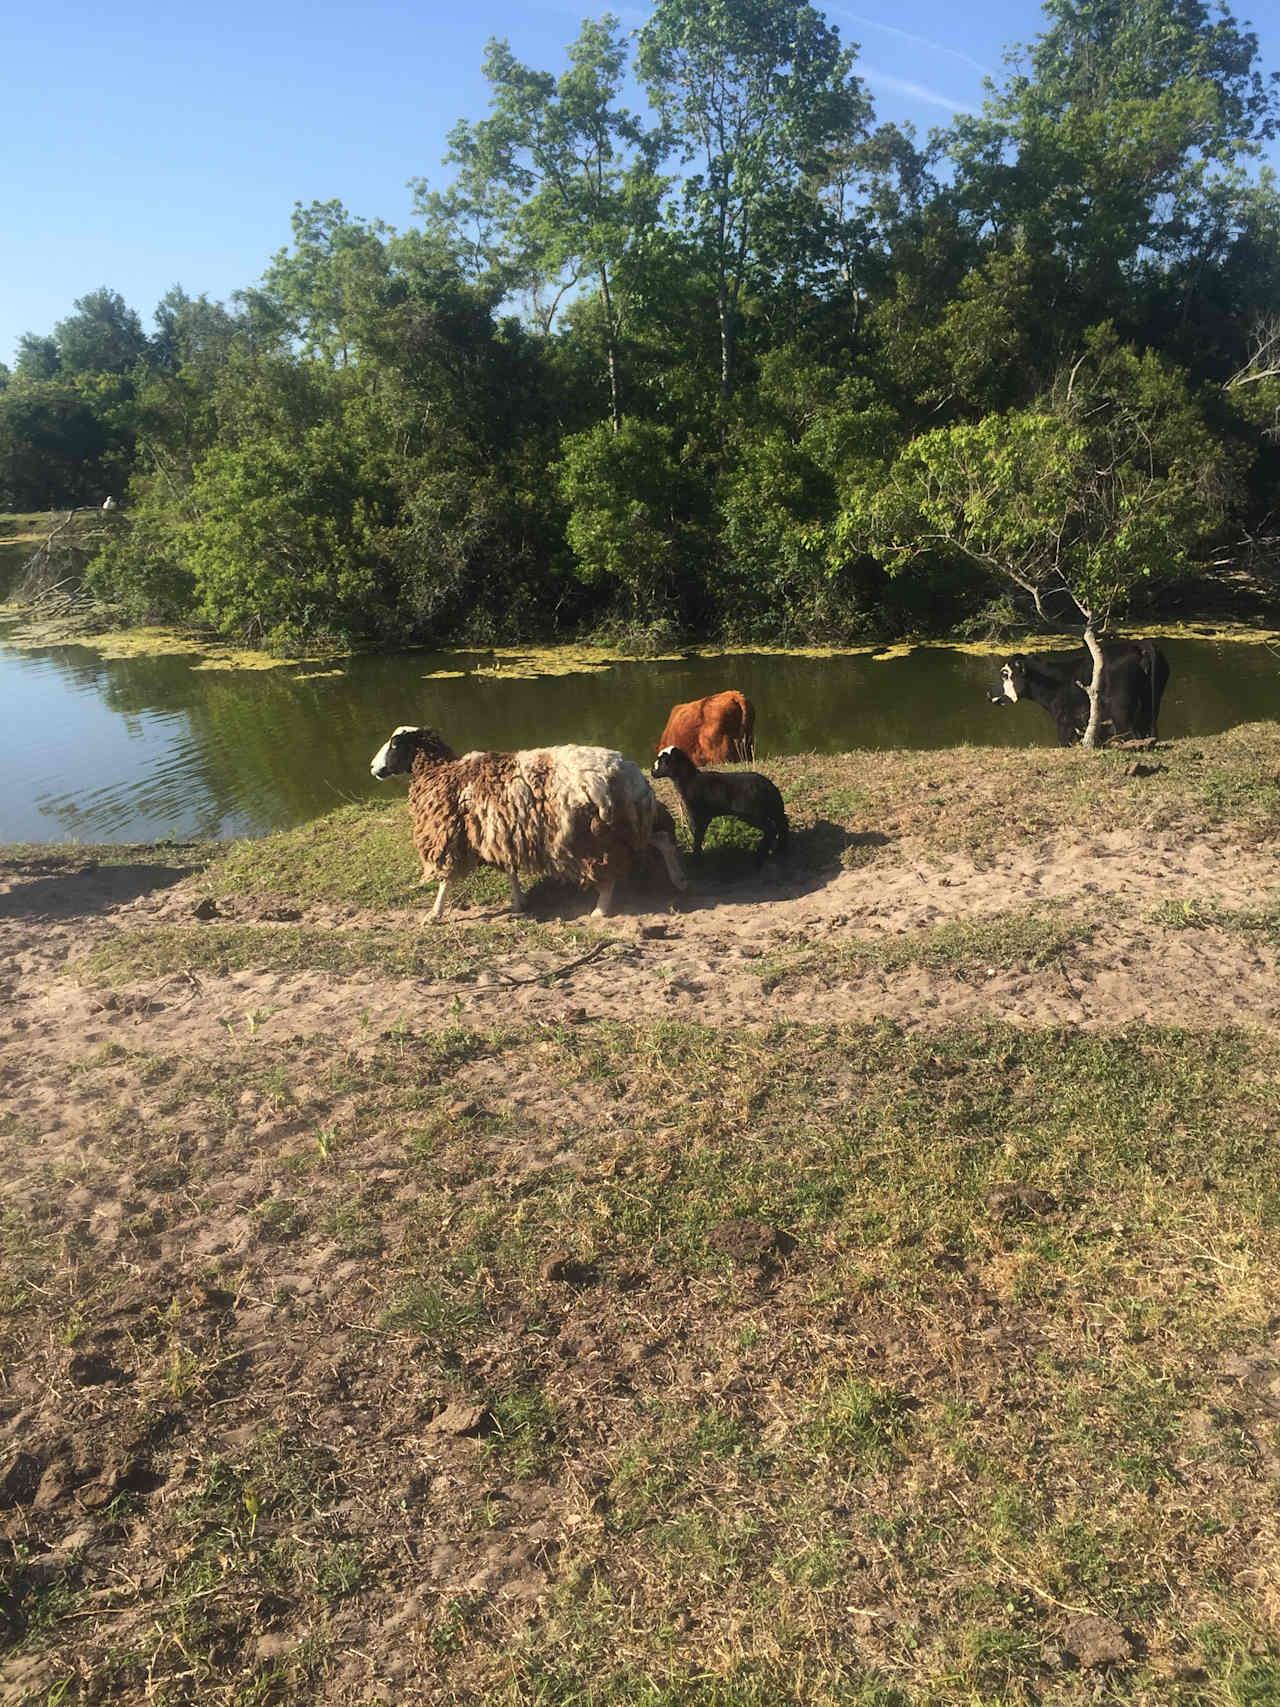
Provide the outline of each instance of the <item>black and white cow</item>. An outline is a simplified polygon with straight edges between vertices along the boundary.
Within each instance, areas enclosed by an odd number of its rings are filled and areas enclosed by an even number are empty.
[[[1156,736],[1160,703],[1171,672],[1165,655],[1153,641],[1104,642],[1097,739],[1100,746],[1113,739],[1141,739]],[[1080,742],[1089,721],[1088,689],[1094,665],[1086,647],[1070,654],[1015,655],[1004,662],[1000,674],[1000,692],[991,696],[993,704],[1031,700],[1047,709],[1057,725],[1059,745],[1069,746]]]

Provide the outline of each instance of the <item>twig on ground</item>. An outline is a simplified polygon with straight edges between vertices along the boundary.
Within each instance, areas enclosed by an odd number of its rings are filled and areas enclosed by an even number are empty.
[[[994,1560],[1008,1573],[1010,1581],[1034,1594],[1049,1603],[1065,1611],[1075,1614],[1092,1617],[1097,1615],[1096,1608],[1069,1604],[1058,1599],[1031,1579],[1019,1575],[1014,1568],[996,1549],[992,1547],[991,1552]]]
[[[511,988],[543,983],[558,980],[599,956],[604,950],[615,945],[616,939],[605,939],[595,945],[583,955],[555,969],[539,973],[531,977],[514,979],[503,973],[499,973],[505,988]]]

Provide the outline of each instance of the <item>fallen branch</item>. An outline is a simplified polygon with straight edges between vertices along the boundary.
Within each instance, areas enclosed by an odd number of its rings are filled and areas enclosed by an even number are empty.
[[[605,939],[595,945],[585,954],[553,970],[539,973],[532,977],[517,979],[510,978],[499,972],[505,988],[512,988],[555,981],[595,959],[607,949],[615,945],[616,939]]]

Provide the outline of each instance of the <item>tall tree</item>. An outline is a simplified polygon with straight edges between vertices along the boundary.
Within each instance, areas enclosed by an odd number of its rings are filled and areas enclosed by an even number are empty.
[[[50,335],[42,336],[28,332],[20,337],[16,355],[15,374],[20,378],[38,381],[51,379],[59,372],[61,361],[57,339]]]
[[[104,287],[76,300],[74,314],[56,324],[55,331],[63,372],[76,374],[128,374],[147,353],[147,340],[138,316],[117,292]]]
[[[662,184],[650,168],[641,121],[617,104],[628,57],[616,17],[608,13],[600,21],[587,21],[569,50],[570,67],[559,79],[519,63],[505,41],[490,40],[483,68],[492,92],[490,117],[473,124],[460,122],[451,133],[448,161],[460,168],[452,194],[442,197],[419,185],[419,210],[454,227],[465,220],[488,234],[485,250],[489,267],[532,293],[546,332],[565,294],[592,280],[599,296],[612,424],[616,432],[621,416],[619,361],[622,317],[615,275],[655,221]]]
[[[353,298],[367,283],[368,278],[385,272],[385,241],[391,230],[382,222],[352,218],[339,199],[326,202],[296,203],[291,218],[294,248],[277,251],[263,277],[263,292],[308,355],[318,356],[332,365],[345,365],[349,356],[348,316]]]
[[[721,397],[727,398],[735,385],[739,308],[752,275],[762,284],[794,264],[797,245],[824,232],[826,217],[814,188],[828,180],[838,158],[866,130],[871,106],[852,69],[856,50],[841,48],[838,34],[810,6],[791,0],[657,0],[653,15],[639,34],[638,71],[666,128],[668,142],[682,162],[696,167],[684,180],[684,225],[712,279],[719,333]]]
[[[1024,241],[1034,257],[1052,253],[1061,263],[1068,300],[1076,306],[1078,328],[1112,314],[1122,320],[1141,270],[1166,265],[1212,212],[1209,190],[1235,162],[1275,135],[1280,108],[1279,72],[1265,78],[1257,68],[1257,37],[1240,26],[1223,4],[1213,14],[1203,0],[1045,0],[1048,28],[1031,46],[1010,53],[1011,75],[978,116],[957,121],[953,148],[959,205],[991,241]]]
[[[906,446],[887,473],[856,496],[842,520],[845,531],[897,569],[931,558],[961,555],[1022,592],[1045,621],[1075,613],[1094,661],[1090,724],[1084,744],[1092,746],[1103,658],[1095,634],[1144,586],[1186,570],[1226,517],[1230,495],[1233,456],[1213,435],[1182,374],[1149,352],[1140,356],[1104,325],[1090,334],[1084,351],[1035,405],[922,434]]]
[[[151,342],[150,355],[152,363],[161,370],[175,371],[185,366],[197,369],[203,378],[211,381],[242,330],[235,317],[220,303],[211,302],[205,293],[193,299],[180,285],[174,285],[162,298],[155,311],[156,333]]]
[[[32,509],[100,503],[114,477],[111,461],[112,436],[98,409],[74,386],[59,378],[37,381],[19,381],[0,391],[0,508]]]

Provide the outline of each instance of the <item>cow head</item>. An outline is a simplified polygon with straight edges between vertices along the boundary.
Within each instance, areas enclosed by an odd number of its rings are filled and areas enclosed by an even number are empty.
[[[435,730],[420,726],[399,726],[381,749],[375,754],[370,766],[371,774],[379,780],[411,771],[415,757],[422,752],[432,763],[457,757]]]
[[[1007,660],[1003,665],[1000,672],[1000,692],[990,696],[992,704],[1001,704],[1007,701],[1016,703],[1025,696],[1028,676],[1028,668],[1027,659],[1022,655],[1015,655]]]

